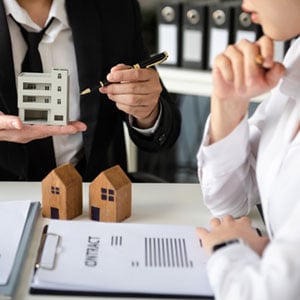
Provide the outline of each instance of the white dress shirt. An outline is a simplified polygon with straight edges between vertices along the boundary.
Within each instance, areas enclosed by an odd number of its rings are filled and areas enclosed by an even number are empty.
[[[221,216],[225,214],[231,214],[237,217],[248,213],[253,205],[261,199],[267,230],[271,241],[265,250],[261,259],[248,247],[244,245],[234,244],[219,250],[210,257],[208,264],[209,277],[217,299],[230,300],[266,299],[275,300],[279,299],[292,300],[299,299],[300,295],[300,137],[300,41],[299,38],[289,50],[284,61],[287,71],[285,76],[271,93],[270,98],[259,105],[252,118],[245,117],[234,131],[222,140],[212,145],[208,145],[209,127],[209,118],[206,125],[203,141],[198,153],[198,174],[205,202],[215,216]]]
[[[69,83],[69,121],[78,120],[80,115],[79,106],[80,93],[79,89],[77,67],[73,42],[71,29],[69,25],[65,9],[65,0],[53,0],[47,23],[53,16],[55,19],[44,35],[39,45],[39,50],[43,65],[43,71],[47,73],[53,68],[68,69],[70,78]],[[39,31],[43,29],[32,21],[27,12],[14,0],[4,0],[4,3],[8,18],[8,23],[11,37],[16,78],[21,71],[21,64],[24,58],[27,48],[26,44],[20,32],[19,28],[9,15],[12,15],[16,21],[20,23],[23,27],[29,31]],[[77,160],[76,155],[82,147],[82,133],[78,133],[73,135],[55,136],[53,139],[56,161],[57,165],[69,162],[76,164]]]

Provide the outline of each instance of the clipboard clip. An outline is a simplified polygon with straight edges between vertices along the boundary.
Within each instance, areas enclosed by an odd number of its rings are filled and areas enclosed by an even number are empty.
[[[46,225],[43,230],[43,231],[39,247],[38,252],[37,258],[35,264],[35,270],[40,269],[53,270],[55,267],[57,252],[60,240],[60,236],[57,234],[52,233],[48,233],[48,225]]]

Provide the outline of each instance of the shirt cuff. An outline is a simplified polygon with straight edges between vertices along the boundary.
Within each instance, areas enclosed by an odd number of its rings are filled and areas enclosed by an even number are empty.
[[[162,114],[162,106],[160,102],[159,107],[159,114],[157,119],[155,123],[151,128],[143,129],[138,128],[133,125],[135,121],[135,118],[131,115],[129,115],[129,123],[132,128],[138,132],[146,136],[151,136],[157,129],[160,123],[161,118]]]
[[[210,284],[215,294],[220,296],[227,292],[223,289],[229,289],[230,287],[225,285],[225,278],[232,278],[233,282],[236,277],[244,276],[240,272],[241,270],[245,271],[245,266],[250,265],[254,267],[260,263],[260,258],[257,253],[253,251],[250,247],[244,244],[232,244],[217,251],[211,255],[207,263],[207,270]]]

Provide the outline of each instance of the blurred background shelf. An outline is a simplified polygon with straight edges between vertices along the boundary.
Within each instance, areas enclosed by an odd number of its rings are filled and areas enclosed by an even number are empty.
[[[210,97],[212,89],[212,77],[210,71],[202,71],[180,68],[173,67],[159,66],[158,70],[163,81],[166,87],[170,92],[178,94],[199,96]],[[253,102],[260,102],[267,97],[267,94],[264,94],[252,99]]]

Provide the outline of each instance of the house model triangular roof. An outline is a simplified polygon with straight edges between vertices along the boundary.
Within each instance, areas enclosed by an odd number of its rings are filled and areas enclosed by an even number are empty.
[[[110,168],[106,170],[101,173],[100,174],[97,179],[102,179],[104,178],[109,181],[112,186],[115,190],[117,190],[123,186],[127,184],[131,184],[131,182],[125,173],[120,167],[121,166],[116,165],[116,166]]]
[[[70,164],[64,164],[54,169],[45,177],[43,181],[46,180],[47,180],[48,176],[54,175],[67,187],[71,184],[75,183],[74,182],[74,180],[82,180],[81,176],[74,167]]]

